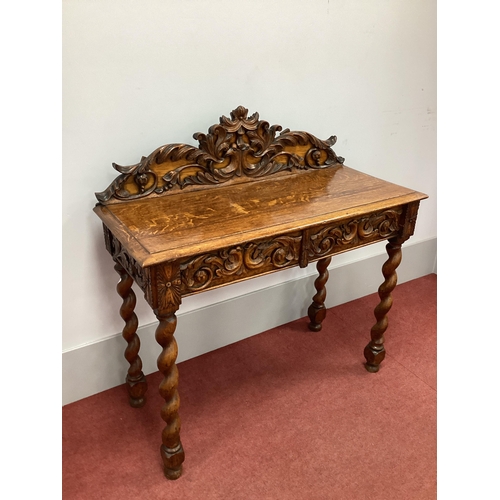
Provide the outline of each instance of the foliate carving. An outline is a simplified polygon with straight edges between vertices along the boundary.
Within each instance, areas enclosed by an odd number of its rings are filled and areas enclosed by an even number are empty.
[[[103,228],[106,248],[111,255],[114,261],[119,263],[138,285],[144,293],[147,300],[150,304],[152,300],[151,287],[151,280],[150,269],[141,267],[127,252],[120,242],[104,224]]]
[[[181,264],[182,293],[192,293],[224,283],[235,280],[240,276],[249,276],[298,264],[300,253],[301,233],[277,237],[270,240],[249,243],[192,258]]]
[[[183,144],[168,144],[157,149],[147,157],[143,157],[139,163],[129,166],[121,166],[113,163],[113,167],[121,174],[105,191],[95,194],[100,203],[108,202],[111,198],[127,200],[145,197],[153,193],[160,194],[176,188],[184,188],[189,185],[216,185],[241,177],[257,178],[283,171],[297,169],[302,170],[323,168],[344,163],[344,158],[337,156],[331,148],[336,142],[335,135],[324,141],[306,132],[294,132],[287,129],[276,135],[283,128],[279,125],[270,126],[268,122],[259,120],[259,114],[255,113],[248,118],[248,109],[240,106],[231,112],[230,117],[221,116],[220,123],[210,127],[208,134],[195,133],[193,137],[199,142],[199,147]],[[172,163],[173,167],[161,176],[158,166],[165,163]]]
[[[181,302],[181,279],[179,267],[171,264],[162,264],[155,267],[156,286],[158,303],[157,308],[162,311],[169,310],[176,311]]]
[[[261,241],[248,243],[197,256],[180,263],[181,295],[189,294],[279,269],[290,266],[300,265],[304,268],[309,261],[339,252],[350,247],[396,236],[401,230],[400,221],[403,209],[399,207],[340,223],[327,225],[315,230],[310,229]]]
[[[308,256],[311,258],[320,257],[340,250],[344,247],[355,246],[362,242],[368,242],[378,239],[383,239],[397,235],[400,230],[399,222],[402,212],[402,208],[395,208],[343,223],[331,225],[322,228],[316,233],[311,232],[309,236],[309,242],[307,246]]]

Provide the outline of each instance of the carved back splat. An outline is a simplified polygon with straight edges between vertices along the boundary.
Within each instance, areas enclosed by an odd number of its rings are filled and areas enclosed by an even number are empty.
[[[183,144],[168,144],[157,149],[147,157],[143,157],[139,163],[129,166],[112,165],[120,174],[105,191],[95,194],[101,205],[151,196],[163,195],[190,186],[200,188],[228,183],[243,182],[286,171],[317,169],[343,164],[344,158],[337,156],[331,148],[336,142],[336,135],[324,141],[306,132],[284,130],[277,136],[275,135],[283,129],[280,125],[269,126],[268,122],[260,120],[258,112],[247,118],[248,110],[241,105],[230,113],[231,118],[222,116],[219,123],[210,127],[208,134],[195,133],[193,137],[199,142],[199,147]]]

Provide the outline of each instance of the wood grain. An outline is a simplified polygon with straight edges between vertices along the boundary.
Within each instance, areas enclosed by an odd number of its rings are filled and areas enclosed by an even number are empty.
[[[321,170],[304,172],[275,179],[269,179],[229,186],[220,186],[215,189],[180,193],[155,199],[153,203],[148,199],[95,207],[95,211],[111,231],[128,247],[130,254],[142,267],[195,254],[207,252],[277,234],[356,216],[379,209],[393,207],[416,200],[424,199],[426,195],[373,177],[344,166]]]
[[[389,260],[383,266],[384,282],[379,289],[380,303],[375,310],[376,322],[371,331],[371,340],[365,349],[366,369],[377,372],[385,355],[384,334],[388,324],[387,315],[392,304],[391,293],[397,283],[396,268],[401,259],[401,246],[414,232],[420,200],[427,198],[425,194],[373,177],[343,165],[344,159],[332,151],[336,136],[323,141],[306,132],[281,131],[281,127],[259,119],[258,112],[248,117],[248,110],[240,106],[209,129],[208,134],[195,134],[199,147],[182,144],[166,144],[131,166],[113,165],[120,174],[106,190],[96,194],[99,204],[93,209],[103,223],[106,248],[114,260],[121,279],[117,289],[123,301],[120,313],[126,324],[122,334],[128,344],[126,357],[130,364],[127,380],[132,405],[144,405],[146,388],[141,368],[132,281],[138,284],[159,321],[155,337],[162,349],[157,364],[163,378],[158,391],[164,401],[160,414],[164,422],[160,452],[166,478],[175,479],[181,477],[184,452],[180,438],[177,345],[174,335],[177,321],[176,314],[183,297],[295,266],[306,267],[310,262],[317,261],[318,276],[314,284],[316,291],[308,311],[310,330],[319,331],[326,314],[325,302],[328,267],[333,255],[387,239]]]
[[[135,294],[132,288],[133,280],[120,263],[116,261],[115,268],[121,279],[117,285],[117,292],[123,300],[122,306],[120,308],[120,315],[125,322],[122,334],[127,343],[127,347],[125,351],[125,357],[129,364],[129,367],[126,378],[127,389],[129,394],[129,403],[132,407],[139,408],[145,405],[145,397],[147,390],[147,382],[142,369],[142,361],[138,354],[140,349],[140,340],[137,334],[138,319],[134,311],[136,300]]]
[[[121,174],[102,192],[96,193],[97,200],[103,204],[121,203],[122,201],[163,196],[180,189],[195,190],[210,188],[215,186],[245,182],[293,171],[315,170],[343,163],[344,159],[334,153],[331,147],[336,143],[336,136],[332,136],[325,140],[321,140],[308,132],[283,130],[280,125],[270,126],[268,122],[260,119],[258,112],[248,117],[248,109],[240,106],[231,112],[230,117],[222,116],[217,124],[210,127],[208,134],[196,133],[192,136],[199,142],[199,147],[185,144],[167,144],[158,148],[146,157],[144,155],[137,164],[126,166],[112,165]]]

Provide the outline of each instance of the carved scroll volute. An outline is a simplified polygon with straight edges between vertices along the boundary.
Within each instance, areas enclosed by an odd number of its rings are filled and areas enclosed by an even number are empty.
[[[270,126],[268,122],[259,119],[259,114],[255,113],[249,117],[247,108],[240,106],[231,112],[230,117],[221,116],[219,124],[211,126],[207,134],[197,133],[193,136],[199,143],[199,147],[183,144],[169,144],[159,148],[136,164],[128,166],[112,165],[120,174],[105,191],[96,194],[98,201],[103,204],[152,196],[160,195],[190,186],[206,187],[231,182],[239,182],[287,171],[317,169],[340,165],[345,161],[330,148],[336,143],[336,137],[332,136],[326,140],[321,140],[306,132],[294,132],[287,129],[278,134],[283,128],[279,125]]]
[[[366,243],[382,239],[387,239],[395,236],[401,233],[401,229],[400,220],[402,216],[402,207],[395,207],[395,208],[373,213],[364,217],[354,219],[338,223],[325,225],[318,230],[312,230],[308,231],[307,236],[308,240],[304,246],[310,259],[327,256],[347,248],[356,246],[360,243]]]
[[[296,265],[299,260],[302,236],[300,232],[296,232],[280,236],[267,240],[262,240],[232,247],[190,258],[180,264],[181,280],[181,291],[183,295],[194,293],[226,283],[243,279],[262,273]]]

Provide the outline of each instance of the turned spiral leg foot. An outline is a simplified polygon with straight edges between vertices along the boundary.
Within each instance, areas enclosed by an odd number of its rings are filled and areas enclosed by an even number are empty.
[[[386,247],[389,258],[384,264],[382,268],[382,272],[385,280],[378,290],[378,293],[381,300],[375,309],[374,313],[377,321],[371,330],[371,340],[365,348],[364,353],[366,361],[365,368],[370,372],[377,372],[386,354],[384,346],[384,334],[388,326],[388,320],[387,315],[392,306],[392,300],[391,293],[394,289],[397,283],[397,277],[396,270],[400,263],[402,258],[401,245],[390,240]]]
[[[114,267],[120,276],[120,280],[117,286],[117,291],[123,300],[120,310],[120,314],[125,323],[122,334],[128,345],[125,351],[125,357],[130,365],[126,378],[130,406],[138,408],[145,404],[145,396],[147,389],[147,382],[142,371],[142,362],[138,354],[140,347],[140,340],[136,333],[138,324],[138,320],[134,310],[136,302],[136,298],[132,288],[133,280],[119,263],[116,263]]]
[[[159,371],[163,374],[164,378],[159,387],[160,394],[165,401],[161,411],[161,416],[166,424],[162,432],[162,443],[160,451],[164,467],[164,474],[169,479],[176,479],[180,477],[182,472],[182,464],[185,457],[183,448],[180,439],[180,420],[178,412],[180,401],[178,391],[178,370],[175,363],[178,350],[174,334],[177,320],[174,312],[163,315],[157,315],[159,322],[155,335],[157,342],[164,348],[157,361]]]
[[[327,269],[331,261],[331,256],[318,261],[317,265],[317,269],[319,273],[319,277],[315,280],[314,285],[317,291],[313,298],[313,302],[308,309],[308,314],[310,321],[308,326],[311,331],[319,332],[322,327],[322,322],[326,316],[326,308],[324,304],[326,297],[326,290],[325,286],[329,276],[328,269]]]

